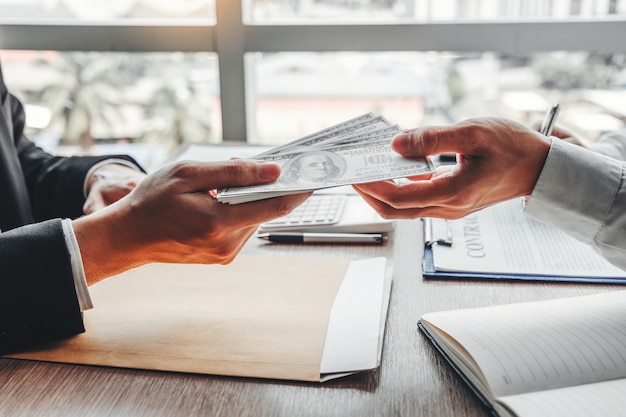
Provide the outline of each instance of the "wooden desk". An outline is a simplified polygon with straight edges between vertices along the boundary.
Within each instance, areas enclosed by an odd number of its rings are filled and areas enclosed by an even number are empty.
[[[44,363],[18,360],[0,359],[0,416],[84,417],[121,416],[128,417],[189,416],[360,416],[488,416],[487,411],[453,372],[416,328],[417,319],[425,312],[587,294],[624,287],[563,284],[555,285],[531,283],[487,283],[452,281],[423,281],[420,274],[422,238],[420,221],[398,221],[390,242],[383,246],[286,246],[261,243],[254,237],[243,250],[248,253],[354,258],[385,256],[394,262],[394,280],[387,323],[381,369],[320,384],[314,384],[142,371],[112,368]]]

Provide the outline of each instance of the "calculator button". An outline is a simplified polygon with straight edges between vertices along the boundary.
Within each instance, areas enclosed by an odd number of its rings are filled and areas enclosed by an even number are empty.
[[[338,222],[341,218],[345,207],[346,195],[314,195],[312,196],[286,216],[267,222],[265,226],[283,226],[296,227],[300,225],[330,225]]]

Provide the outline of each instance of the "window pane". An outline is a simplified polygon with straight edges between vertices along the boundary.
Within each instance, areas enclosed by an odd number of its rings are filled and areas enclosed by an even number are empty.
[[[9,90],[20,98],[26,106],[28,136],[48,151],[59,154],[77,154],[130,153],[147,167],[156,166],[180,145],[191,142],[212,143],[221,142],[221,117],[217,57],[210,53],[94,53],[39,51],[1,51],[3,71]]]
[[[252,144],[276,145],[290,141],[368,111],[385,116],[388,120],[405,128],[436,124],[450,124],[470,117],[497,116],[510,118],[531,126],[540,121],[550,106],[560,101],[562,109],[558,122],[559,126],[569,129],[586,141],[595,141],[601,133],[624,127],[626,119],[626,59],[624,54],[598,55],[587,53],[544,53],[524,58],[512,58],[491,53],[461,54],[440,52],[436,53],[351,53],[293,53],[255,54],[251,56],[254,85],[255,126],[249,129]]]
[[[0,17],[5,18],[14,18],[43,19],[56,18],[95,19],[154,18],[160,19],[167,18],[196,18],[215,19],[215,0],[81,0],[0,0]]]
[[[592,18],[616,15],[626,16],[626,0],[441,0],[246,0],[251,23],[270,23],[306,20],[326,21],[335,20],[352,21],[393,20],[431,22],[438,21],[477,21],[545,19],[584,18]]]

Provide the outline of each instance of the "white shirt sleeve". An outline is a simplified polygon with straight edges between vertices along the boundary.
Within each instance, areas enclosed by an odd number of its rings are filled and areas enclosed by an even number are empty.
[[[71,264],[76,292],[81,311],[84,311],[93,308],[93,304],[89,292],[83,265],[79,246],[75,236],[71,220],[65,218],[62,222],[65,239],[71,259]],[[90,175],[97,169],[104,165],[111,164],[120,164],[130,167],[139,171],[139,167],[131,162],[121,159],[106,159],[92,166],[85,177],[85,182],[83,188],[86,191],[86,182]]]
[[[621,131],[612,132],[604,135],[596,142],[587,147],[595,152],[603,154],[622,161],[626,161],[626,129]]]
[[[92,301],[89,292],[80,251],[73,228],[72,221],[69,219],[63,219],[62,224],[66,242],[71,259],[71,264],[76,292],[81,311],[84,311],[93,308]]]
[[[529,215],[541,221],[552,224],[581,241],[589,244],[607,260],[622,269],[626,269],[626,163],[552,137],[551,148],[539,178],[524,210]]]

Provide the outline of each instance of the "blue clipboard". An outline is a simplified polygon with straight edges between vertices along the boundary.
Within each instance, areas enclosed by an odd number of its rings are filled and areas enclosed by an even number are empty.
[[[441,271],[437,270],[434,265],[432,247],[425,244],[422,262],[422,267],[423,277],[426,279],[487,280],[504,281],[523,281],[546,282],[577,283],[608,284],[626,284],[626,277],[605,277],[573,276],[540,275],[536,274],[505,274],[483,273],[471,272]]]
[[[623,276],[600,276],[570,275],[564,276],[527,273],[521,274],[481,272],[438,270],[435,265],[434,261],[433,248],[437,245],[448,246],[452,246],[453,242],[450,224],[446,221],[445,231],[440,227],[438,231],[434,231],[433,223],[433,219],[427,218],[422,218],[424,235],[424,247],[422,263],[422,270],[424,279],[445,279],[468,280],[516,281],[543,282],[578,283],[603,284],[617,284],[622,285],[626,284],[626,270]]]

